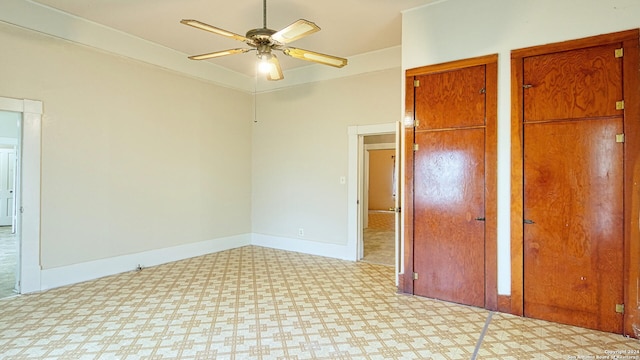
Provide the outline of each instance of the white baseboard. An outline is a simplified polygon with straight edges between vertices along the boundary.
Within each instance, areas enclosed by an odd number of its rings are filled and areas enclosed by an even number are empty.
[[[253,245],[289,251],[353,261],[356,260],[350,246],[312,241],[302,239],[281,237],[254,233],[233,236],[149,251],[97,260],[65,266],[42,270],[40,280],[40,291],[83,282],[121,273],[135,270],[138,265],[145,267],[154,266],[249,245]]]
[[[289,238],[253,233],[251,244],[253,245],[260,246],[282,250],[297,252],[308,254],[334,258],[346,260],[355,261],[355,254],[351,255],[350,247],[347,245],[342,245],[312,241],[296,238]]]
[[[244,234],[177,246],[98,260],[43,270],[41,272],[41,282],[40,291],[82,282],[129,271],[135,270],[138,264],[144,267],[154,266],[185,259],[240,247],[252,244],[252,234]]]

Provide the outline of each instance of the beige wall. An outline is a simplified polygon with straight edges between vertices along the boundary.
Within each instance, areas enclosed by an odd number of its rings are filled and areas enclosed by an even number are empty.
[[[41,100],[44,104],[42,143],[41,263],[44,269],[207,240],[251,232],[251,123],[253,116],[251,95],[199,81],[151,66],[8,25],[0,23],[0,96]]]
[[[253,127],[253,232],[285,238],[298,238],[297,229],[304,228],[304,239],[324,243],[347,244],[347,184],[340,184],[340,177],[348,174],[348,126],[387,123],[399,121],[401,97],[400,92],[401,74],[398,68],[388,70],[327,81],[312,83],[258,95],[257,104],[258,121]],[[348,184],[358,179],[347,179]]]
[[[388,210],[395,207],[395,199],[393,196],[393,180],[395,161],[395,150],[369,150],[369,171],[368,206],[369,210]]]

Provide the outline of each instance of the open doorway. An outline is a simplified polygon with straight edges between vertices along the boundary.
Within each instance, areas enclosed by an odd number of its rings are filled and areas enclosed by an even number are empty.
[[[364,166],[366,153],[365,148],[365,138],[375,136],[390,135],[380,142],[395,145],[396,153],[394,159],[396,164],[395,169],[395,179],[402,179],[401,158],[402,141],[401,122],[372,125],[352,126],[348,127],[349,141],[349,168],[348,178],[356,180],[348,182],[348,249],[349,253],[347,257],[355,261],[362,260],[364,255],[363,229],[368,227],[368,207],[365,203],[368,199],[365,195],[365,175]],[[403,273],[404,267],[400,257],[404,250],[401,237],[403,231],[400,213],[400,205],[402,197],[402,182],[396,180],[395,206],[393,210],[394,222],[393,262],[395,269],[396,286],[399,284],[399,274]]]
[[[364,136],[363,186],[362,227],[362,255],[361,260],[384,265],[395,266],[395,233],[396,229],[395,214],[397,192],[396,165],[396,153],[395,134],[384,134]]]
[[[15,179],[13,195],[13,207],[12,232],[15,232],[17,255],[12,294],[23,294],[41,290],[40,239],[40,205],[41,173],[41,130],[43,107],[43,102],[35,100],[0,97],[0,113],[10,116],[18,125],[15,167],[14,169]]]
[[[0,298],[12,296],[19,292],[19,256],[20,240],[16,232],[17,219],[16,204],[17,162],[17,154],[19,150],[19,141],[21,137],[20,125],[22,118],[22,114],[18,112],[6,111],[0,111]]]

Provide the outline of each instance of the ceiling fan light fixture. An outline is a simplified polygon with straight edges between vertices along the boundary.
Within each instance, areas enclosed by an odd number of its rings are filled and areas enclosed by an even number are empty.
[[[275,81],[284,79],[283,73],[278,60],[274,54],[270,53],[259,53],[258,56],[258,72],[266,75],[266,79],[270,81]]]
[[[283,73],[281,67],[277,58],[275,55],[272,55],[270,60],[268,61],[271,65],[270,71],[267,75],[267,80],[272,81],[276,81],[284,79]]]
[[[266,54],[259,54],[258,57],[258,71],[263,74],[267,74],[271,72],[273,67],[273,65],[270,61],[273,55],[269,53],[264,53]]]

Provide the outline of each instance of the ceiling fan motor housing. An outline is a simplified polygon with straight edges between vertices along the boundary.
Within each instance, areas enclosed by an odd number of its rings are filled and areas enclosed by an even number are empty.
[[[246,33],[246,37],[253,40],[257,43],[269,43],[273,42],[273,41],[270,36],[277,32],[276,31],[271,29],[265,28],[257,28],[259,29],[254,29],[250,30]]]

